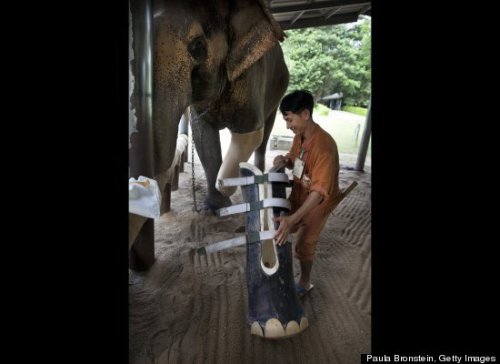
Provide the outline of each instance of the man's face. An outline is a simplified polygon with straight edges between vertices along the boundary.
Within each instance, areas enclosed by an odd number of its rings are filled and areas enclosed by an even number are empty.
[[[307,123],[309,112],[306,108],[304,110],[297,112],[299,113],[294,113],[290,111],[283,112],[283,119],[286,121],[287,129],[289,129],[295,134],[303,134],[307,125]]]

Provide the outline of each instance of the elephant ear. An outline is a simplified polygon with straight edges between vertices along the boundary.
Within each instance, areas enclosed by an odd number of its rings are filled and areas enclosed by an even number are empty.
[[[242,1],[236,1],[231,13],[230,23],[231,33],[231,48],[227,58],[226,65],[228,80],[231,82],[237,78],[247,69],[256,62],[270,49],[275,46],[278,42],[284,40],[285,35],[279,24],[271,14],[263,0],[251,1]]]

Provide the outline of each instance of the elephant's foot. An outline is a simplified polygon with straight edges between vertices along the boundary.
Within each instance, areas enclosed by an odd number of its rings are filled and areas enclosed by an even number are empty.
[[[294,320],[288,322],[283,324],[278,319],[274,318],[268,319],[266,323],[262,325],[257,321],[255,321],[251,324],[250,333],[257,336],[268,339],[283,339],[291,337],[296,335],[300,333],[304,330],[309,326],[308,320],[306,317],[302,317],[299,324]]]
[[[231,205],[232,203],[229,197],[225,196],[218,192],[217,193],[209,195],[205,198],[203,205],[203,210],[208,210],[214,213],[215,215],[215,211],[221,208],[226,207]]]

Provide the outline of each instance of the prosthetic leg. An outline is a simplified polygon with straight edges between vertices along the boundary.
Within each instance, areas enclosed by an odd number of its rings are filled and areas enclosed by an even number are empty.
[[[295,291],[293,274],[292,245],[290,240],[281,246],[276,246],[273,238],[278,226],[273,222],[271,218],[290,213],[290,204],[286,197],[286,187],[289,182],[286,173],[277,173],[272,170],[267,174],[263,175],[261,171],[251,164],[243,162],[240,165],[240,178],[230,178],[220,181],[225,186],[241,186],[244,204],[235,205],[220,209],[216,212],[221,216],[245,212],[246,235],[208,245],[197,250],[201,254],[208,254],[237,245],[247,244],[247,259],[246,274],[248,294],[248,322],[251,334],[270,339],[277,339],[286,338],[296,335],[308,327],[308,321],[304,314]]]

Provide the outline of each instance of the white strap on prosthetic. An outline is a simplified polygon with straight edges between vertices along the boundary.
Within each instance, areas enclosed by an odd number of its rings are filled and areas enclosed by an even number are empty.
[[[234,205],[226,207],[216,210],[217,216],[225,216],[245,212],[265,209],[267,208],[278,207],[290,209],[291,207],[290,201],[283,198],[266,198],[259,201]]]
[[[207,255],[215,252],[234,247],[246,244],[251,244],[258,243],[262,240],[271,239],[274,237],[274,231],[268,231],[262,231],[261,232],[248,234],[225,240],[214,243],[204,247],[204,251]]]
[[[230,197],[236,190],[237,186],[223,186],[219,181],[228,178],[239,176],[239,163],[248,161],[248,160],[257,147],[261,144],[263,139],[264,129],[262,128],[253,132],[241,134],[242,133],[231,133],[231,142],[218,173],[216,184],[216,189],[223,194]]]
[[[280,173],[270,172],[270,173],[259,176],[238,177],[234,178],[227,178],[219,181],[219,186],[224,187],[240,186],[244,186],[252,184],[258,184],[268,182],[282,182],[289,183],[289,176],[285,173]]]
[[[259,201],[235,205],[217,210],[217,215],[224,216],[231,214],[259,210],[261,232],[252,232],[245,235],[214,243],[199,249],[199,254],[210,254],[225,249],[245,244],[260,243],[261,253],[260,266],[264,273],[269,276],[277,272],[279,267],[279,262],[277,250],[274,238],[276,231],[274,228],[273,213],[272,207],[280,207],[290,210],[291,206],[289,201],[283,198],[276,198],[272,197],[272,184],[267,181],[273,181],[275,177],[269,178],[270,174],[276,176],[276,182],[288,182],[288,176],[283,173],[269,173],[268,177],[264,177],[262,171],[250,163],[240,162],[238,168],[251,170],[255,177],[241,178],[233,178],[230,180],[235,182],[234,186],[250,184],[258,184],[259,190]],[[291,242],[290,235],[287,238],[287,242]],[[277,175],[284,175],[284,177]]]

